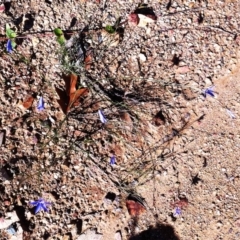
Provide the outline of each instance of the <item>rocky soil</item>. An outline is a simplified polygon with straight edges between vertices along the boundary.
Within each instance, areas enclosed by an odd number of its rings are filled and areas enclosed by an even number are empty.
[[[37,0],[1,1],[0,8],[0,89],[0,170],[0,238],[5,239],[116,240],[134,240],[153,239],[166,240],[213,239],[234,240],[240,237],[239,193],[240,179],[239,149],[240,145],[240,69],[240,3],[234,0],[216,1],[144,1],[157,19],[144,18],[139,12],[146,6],[137,1]],[[75,86],[69,90],[64,75],[72,73],[79,75],[76,87],[87,89],[69,111],[64,111],[65,98],[59,93],[78,92]],[[7,52],[6,23],[17,33],[16,47],[12,53]],[[29,201],[41,199],[51,203],[46,212],[42,210],[35,214],[36,209]],[[53,32],[54,28],[62,28],[69,47],[60,46]],[[113,26],[120,17],[117,33],[107,34],[105,26]],[[143,18],[141,23],[131,24],[129,16],[132,12]],[[38,110],[40,97],[45,101],[44,110]],[[100,109],[105,115],[106,123],[102,123],[98,113]],[[205,90],[212,86],[214,96],[204,94]],[[142,197],[129,201],[130,193]],[[63,58],[66,49],[72,53],[68,58]],[[116,162],[109,164],[113,156]]]

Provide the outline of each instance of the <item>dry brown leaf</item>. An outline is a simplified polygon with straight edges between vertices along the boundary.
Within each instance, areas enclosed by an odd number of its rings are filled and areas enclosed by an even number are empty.
[[[79,89],[70,95],[69,101],[67,109],[67,113],[70,110],[71,106],[75,106],[79,105],[80,101],[80,98],[87,95],[88,91],[88,89],[86,88],[83,88]]]
[[[140,215],[141,214],[146,211],[146,206],[145,208],[144,202],[142,198],[136,195],[130,194],[127,199],[126,201],[126,205],[129,213],[131,216],[136,217]]]
[[[146,210],[145,207],[144,207],[139,203],[135,201],[131,200],[127,200],[126,203],[127,208],[130,215],[135,217],[140,215],[141,214]]]
[[[34,99],[32,96],[28,96],[30,97],[27,97],[25,101],[24,100],[22,104],[24,108],[28,109],[32,106]]]
[[[72,75],[64,76],[63,77],[65,82],[66,94],[69,96],[76,91],[76,87],[78,76],[74,74],[70,74]]]
[[[65,83],[65,90],[60,89],[56,87],[56,91],[59,97],[59,100],[57,100],[62,110],[65,114],[70,110],[72,106],[76,106],[79,105],[81,97],[86,96],[88,92],[88,90],[87,88],[83,88],[76,90],[77,81],[78,77],[77,75],[72,74],[68,76],[63,76]]]
[[[184,198],[180,198],[180,200],[176,201],[170,205],[174,206],[172,207],[177,207],[184,208],[188,206],[189,202],[187,198],[185,196]]]

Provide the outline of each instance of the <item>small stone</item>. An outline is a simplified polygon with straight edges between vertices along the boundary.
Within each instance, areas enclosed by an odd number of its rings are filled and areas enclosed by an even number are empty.
[[[140,61],[145,62],[147,59],[145,55],[146,54],[140,53],[139,56]]]
[[[114,240],[122,240],[121,231],[117,231],[114,236]]]

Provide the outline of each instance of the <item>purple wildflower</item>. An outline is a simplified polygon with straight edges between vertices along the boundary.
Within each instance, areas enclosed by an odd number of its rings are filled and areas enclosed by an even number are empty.
[[[116,158],[117,157],[113,156],[110,158],[110,165],[113,166],[116,162]]]
[[[8,39],[6,48],[7,52],[12,53],[13,51],[12,43],[10,39]]]
[[[176,218],[176,217],[180,216],[182,212],[180,208],[181,207],[176,207],[174,210],[173,216]]]
[[[29,203],[34,206],[35,206],[35,214],[37,214],[40,210],[44,210],[45,212],[49,212],[48,211],[47,207],[52,204],[49,202],[47,202],[41,198],[39,200],[35,201],[30,201]]]
[[[44,97],[40,97],[38,102],[37,109],[40,111],[44,110],[44,103],[45,105],[43,98]]]
[[[214,89],[214,86],[212,86],[207,88],[203,91],[203,92],[205,99],[207,96],[208,95],[212,97],[215,97],[215,93],[213,89]]]
[[[99,118],[100,116],[100,120],[104,125],[107,121],[107,120],[104,115],[102,111],[100,110],[98,110]]]

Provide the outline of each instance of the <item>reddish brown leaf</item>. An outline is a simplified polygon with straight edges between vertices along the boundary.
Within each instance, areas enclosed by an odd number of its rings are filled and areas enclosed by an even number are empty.
[[[71,106],[75,106],[79,105],[80,98],[87,95],[88,91],[88,89],[86,88],[82,88],[80,89],[79,89],[70,95],[69,101],[67,109],[67,113],[70,110]]]
[[[174,206],[172,207],[178,207],[183,208],[187,207],[189,202],[188,201],[188,200],[185,196],[184,198],[180,198],[180,200],[176,201],[170,205]]]
[[[146,209],[145,204],[144,206],[144,202],[142,198],[136,195],[130,194],[127,199],[126,202],[126,204],[129,214],[134,217],[138,216],[143,213]]]
[[[88,92],[88,90],[87,88],[83,88],[76,90],[77,81],[78,77],[77,75],[72,74],[68,76],[63,76],[63,78],[65,82],[65,90],[59,89],[60,88],[55,88],[57,93],[59,97],[59,100],[57,100],[62,110],[65,114],[70,110],[72,106],[76,106],[79,105],[81,97],[85,96]]]
[[[144,207],[139,203],[133,200],[127,200],[126,203],[127,208],[130,215],[135,217],[140,215],[141,214],[146,210],[145,207]]]
[[[76,87],[78,76],[74,74],[73,74],[66,76],[64,74],[63,78],[65,82],[65,86],[67,95],[69,96],[76,91]]]
[[[30,97],[27,97],[25,101],[24,100],[22,104],[24,108],[28,109],[32,106],[34,99],[32,96],[28,96]]]

